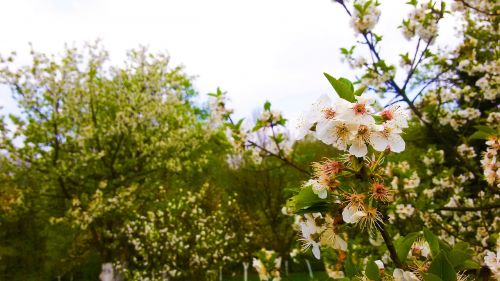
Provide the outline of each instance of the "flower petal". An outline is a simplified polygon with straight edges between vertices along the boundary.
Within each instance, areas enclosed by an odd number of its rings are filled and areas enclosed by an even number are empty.
[[[380,133],[376,133],[371,136],[371,143],[374,149],[378,151],[383,151],[387,148],[388,144],[388,142],[386,138],[381,134]]]
[[[320,248],[318,243],[315,243],[312,247],[312,251],[315,258],[319,260],[320,258]]]
[[[405,150],[405,143],[403,139],[400,135],[396,134],[391,134],[389,141],[389,145],[392,152],[397,152],[397,153],[401,152]]]
[[[368,152],[366,144],[364,142],[358,143],[359,142],[354,142],[349,149],[349,153],[356,156],[357,157],[364,157],[367,153]]]

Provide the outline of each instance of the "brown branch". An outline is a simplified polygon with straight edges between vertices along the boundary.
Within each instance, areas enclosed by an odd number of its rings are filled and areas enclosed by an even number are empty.
[[[382,236],[385,243],[390,254],[390,256],[392,260],[397,268],[404,268],[404,265],[400,260],[397,254],[396,250],[388,233],[383,223],[379,223],[381,224],[376,224],[376,227],[379,231]]]
[[[265,152],[269,155],[278,159],[282,161],[286,164],[303,173],[310,176],[311,175],[310,172],[307,171],[301,168],[291,161],[286,158],[279,155],[275,153],[260,145],[255,142],[249,140],[248,143],[252,146],[254,146]]]
[[[459,0],[457,1],[461,2],[464,6],[476,11],[485,15],[494,17],[500,15],[499,13],[492,13],[485,11],[473,6],[465,1],[466,0]]]

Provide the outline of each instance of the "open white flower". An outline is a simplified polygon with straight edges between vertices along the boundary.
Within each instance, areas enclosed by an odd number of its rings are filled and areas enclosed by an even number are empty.
[[[372,145],[375,150],[380,151],[384,151],[385,149],[389,149],[393,152],[400,152],[404,151],[405,147],[405,143],[400,134],[402,130],[397,127],[390,125],[383,125],[383,130],[378,132],[373,132],[370,139]]]
[[[364,157],[368,152],[367,143],[371,142],[372,135],[372,131],[371,127],[364,125],[359,125],[353,137],[352,142],[352,143],[349,149],[349,153],[356,156],[357,157]]]
[[[356,96],[357,102],[355,103],[349,103],[348,107],[339,118],[348,122],[360,125],[371,126],[375,124],[375,120],[371,114],[374,110],[370,105],[373,101],[373,99],[363,96]]]
[[[402,269],[396,268],[393,273],[394,280],[397,281],[419,281],[418,277],[412,272],[408,271],[403,271]]]
[[[320,238],[318,234],[322,232],[323,228],[318,226],[316,223],[316,218],[322,217],[320,213],[313,213],[311,214],[304,214],[305,220],[301,221],[300,224],[301,232],[302,236],[301,240],[303,244],[303,249],[305,250],[309,248],[312,248],[313,255],[318,259],[320,259],[320,242],[316,240]]]
[[[352,224],[356,223],[363,217],[367,215],[365,212],[354,206],[350,205],[349,205],[343,209],[342,216],[344,222]]]
[[[341,120],[332,120],[318,125],[316,129],[316,137],[320,140],[326,144],[330,144],[341,150],[345,150],[352,137],[353,131],[356,127],[356,125],[351,124],[348,122]]]
[[[486,255],[484,258],[484,262],[486,266],[488,266],[491,271],[497,280],[499,280],[500,278],[500,249],[498,249],[496,255],[494,252],[490,251],[486,251]]]
[[[320,244],[326,246],[331,247],[331,248],[340,250],[345,251],[347,251],[347,242],[334,232],[332,228],[327,228],[322,234]]]
[[[341,100],[336,101],[333,104],[332,101],[327,95],[322,95],[319,99],[312,104],[310,109],[306,113],[299,117],[298,126],[298,134],[297,138],[302,139],[306,135],[311,132],[311,128],[315,124],[319,126],[324,123],[337,118],[347,107],[348,102]]]
[[[317,180],[313,179],[311,179],[305,183],[304,186],[311,186],[312,190],[319,198],[324,199],[327,197],[328,193],[327,191],[328,187]]]
[[[422,239],[418,239],[412,244],[411,249],[411,250],[409,253],[410,256],[414,256],[416,257],[421,256],[425,258],[426,258],[431,254],[430,249],[428,242]]]
[[[407,128],[408,126],[408,113],[401,106],[397,105],[392,105],[383,110],[380,114],[382,118],[382,120],[389,124],[399,128]]]

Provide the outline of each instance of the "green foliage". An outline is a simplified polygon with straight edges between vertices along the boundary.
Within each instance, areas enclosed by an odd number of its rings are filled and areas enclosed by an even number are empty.
[[[442,251],[435,257],[434,257],[432,262],[429,268],[428,272],[440,278],[441,280],[446,281],[456,281],[456,273],[453,268],[453,267],[444,251]]]
[[[239,261],[248,254],[246,250],[252,236],[251,229],[246,226],[247,219],[232,196],[226,196],[216,188],[205,185],[198,191],[194,192],[179,190],[177,196],[172,199],[164,189],[156,194],[156,198],[150,205],[146,214],[137,214],[126,222],[122,231],[130,243],[129,248],[132,252],[132,259],[125,268],[127,278],[135,280],[163,280],[166,275],[172,280],[200,280],[206,278],[207,271],[217,275],[220,266],[231,264]]]
[[[353,85],[349,80],[345,78],[340,77],[342,78],[337,79],[326,73],[324,73],[324,75],[330,83],[336,92],[341,98],[346,100],[350,102],[354,102],[355,100],[354,89]]]
[[[165,188],[175,197],[175,190],[182,187],[195,189],[211,179],[202,177],[216,169],[212,163],[224,161],[228,143],[220,129],[208,126],[207,121],[190,100],[195,95],[189,78],[180,67],[171,66],[168,57],[162,54],[154,55],[143,48],[129,52],[125,67],[109,67],[108,53],[98,45],[89,45],[83,50],[67,49],[60,58],[32,51],[32,64],[15,69],[8,60],[2,61],[1,82],[10,85],[21,110],[21,115],[9,115],[14,126],[11,137],[1,138],[1,146],[11,160],[9,178],[2,190],[2,201],[12,197],[2,211],[12,212],[12,218],[2,215],[0,223],[11,226],[21,232],[20,236],[11,231],[1,231],[3,250],[19,242],[26,249],[1,258],[3,264],[8,266],[1,271],[5,279],[14,280],[32,275],[39,276],[39,280],[77,273],[77,269],[97,255],[101,261],[125,262],[131,258],[128,254],[129,241],[120,231],[126,222],[145,214],[161,188]],[[20,266],[28,269],[24,277],[18,273]]]
[[[381,280],[379,269],[375,262],[373,260],[369,260],[366,266],[365,273],[365,274],[370,280],[379,281]]]
[[[400,260],[403,262],[407,259],[408,254],[415,240],[418,238],[419,234],[414,232],[409,234],[404,237],[399,238],[399,239],[394,242],[397,254]]]
[[[317,194],[314,193],[311,186],[306,186],[299,190],[298,194],[289,199],[287,203],[287,207],[299,214],[304,213],[316,212],[323,211],[328,207],[328,198],[324,199],[320,199]]]
[[[429,244],[430,250],[433,256],[437,256],[440,251],[439,240],[437,236],[432,233],[429,229],[425,228],[424,227],[423,232],[425,238]]]

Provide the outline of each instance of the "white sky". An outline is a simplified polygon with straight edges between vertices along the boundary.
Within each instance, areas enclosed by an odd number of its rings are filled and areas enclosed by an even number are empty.
[[[268,99],[273,103],[273,108],[282,110],[287,118],[292,120],[321,94],[334,91],[321,73],[327,72],[335,76],[354,77],[353,73],[340,61],[339,48],[353,45],[356,39],[349,25],[349,20],[341,6],[329,0],[159,0],[0,0],[0,54],[16,50],[21,61],[28,62],[28,42],[32,42],[36,50],[57,53],[63,50],[64,43],[80,45],[85,41],[91,41],[100,38],[115,62],[122,62],[126,50],[142,45],[149,46],[151,51],[167,51],[175,64],[183,64],[188,75],[196,75],[195,86],[202,96],[220,87],[229,93],[230,103],[239,117],[248,117]],[[411,45],[405,41],[397,27],[409,10],[406,0],[382,0],[382,16],[376,30],[384,34],[383,55],[388,55],[397,65],[399,53],[408,51]],[[13,112],[15,107],[7,87],[0,87],[0,106],[4,106],[4,112]],[[444,23],[441,42],[454,42],[453,20]]]

